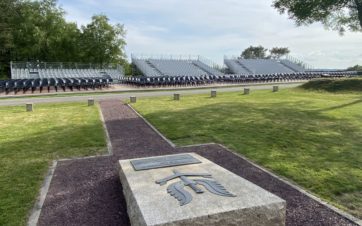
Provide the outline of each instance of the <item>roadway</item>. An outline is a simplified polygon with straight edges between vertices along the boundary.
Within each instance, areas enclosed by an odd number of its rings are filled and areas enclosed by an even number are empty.
[[[74,93],[75,96],[55,96],[40,97],[42,96],[32,97],[12,98],[0,99],[0,106],[10,106],[23,105],[27,103],[31,103],[35,104],[40,103],[72,102],[78,102],[87,101],[90,97],[97,101],[108,99],[114,99],[127,100],[131,96],[135,96],[138,98],[146,97],[165,96],[169,96],[171,97],[174,93],[178,93],[182,95],[203,94],[210,93],[211,90],[216,90],[219,92],[236,92],[241,91],[246,87],[250,88],[250,91],[257,90],[265,90],[269,89],[272,90],[272,88],[275,84],[270,84],[246,85],[239,85],[241,86],[227,87],[207,88],[203,87],[199,89],[168,90],[164,90],[150,89],[139,91],[134,91],[118,93],[103,93],[105,94],[98,93],[96,94],[92,93],[76,96],[78,94]],[[278,85],[280,89],[286,88],[290,88],[298,86],[303,83],[286,83],[284,84],[277,84]]]

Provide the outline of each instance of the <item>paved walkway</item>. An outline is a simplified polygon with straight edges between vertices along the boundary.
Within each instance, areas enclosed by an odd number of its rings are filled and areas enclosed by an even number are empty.
[[[310,198],[289,185],[265,172],[242,158],[237,156],[219,145],[215,144],[188,147],[174,148],[162,138],[150,127],[131,109],[117,100],[109,100],[100,102],[101,107],[112,145],[113,155],[100,157],[62,161],[58,162],[40,216],[38,225],[130,225],[126,209],[125,200],[122,193],[122,187],[118,175],[117,159],[121,159],[151,156],[184,152],[195,152],[273,193],[287,201],[287,216],[286,225],[337,225],[342,226],[355,224],[316,201]]]
[[[211,92],[211,88],[205,88],[182,90],[162,90],[152,89],[140,91],[124,92],[120,93],[90,94],[92,93],[76,96],[78,93],[74,93],[75,96],[63,96],[59,97],[55,96],[49,97],[40,97],[42,96],[34,97],[10,98],[4,99],[0,98],[0,106],[8,106],[23,105],[27,103],[43,103],[66,102],[72,102],[87,101],[87,99],[91,97],[97,100],[119,99],[123,100],[127,100],[131,96],[141,97],[162,96],[171,96],[176,92],[182,95],[203,94]],[[230,92],[241,91],[244,86],[240,85],[241,86],[229,87],[222,87],[214,88],[212,89],[221,92]],[[249,87],[251,90],[265,90],[267,89],[272,90],[273,84],[259,84],[257,85],[245,85],[245,87]],[[303,83],[288,83],[284,84],[279,84],[280,89],[286,88],[290,88],[298,86]]]

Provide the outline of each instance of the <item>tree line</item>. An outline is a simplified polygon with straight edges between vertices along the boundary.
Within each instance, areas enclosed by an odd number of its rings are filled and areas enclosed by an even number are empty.
[[[273,48],[269,50],[260,45],[258,46],[251,46],[245,49],[241,54],[239,58],[244,59],[279,59],[284,56],[290,53],[290,52],[289,48],[285,47],[273,47]]]
[[[41,0],[37,1],[27,0],[0,0],[0,77],[10,73],[10,61],[33,61],[56,62],[83,62],[104,65],[112,63],[127,64],[124,48],[126,44],[125,37],[126,32],[122,24],[111,24],[106,15],[94,15],[89,24],[79,27],[75,22],[69,22],[65,20],[65,11],[58,5],[56,0]]]

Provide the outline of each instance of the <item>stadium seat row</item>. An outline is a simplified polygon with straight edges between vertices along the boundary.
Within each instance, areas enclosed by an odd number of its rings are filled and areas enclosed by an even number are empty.
[[[285,82],[299,80],[308,80],[316,78],[331,78],[348,77],[357,75],[357,72],[333,72],[326,74],[327,73],[305,72],[300,72],[298,73],[282,73],[270,74],[248,75],[226,75],[218,76],[214,75],[196,76],[175,76],[173,77],[169,76],[147,77],[125,77],[120,79],[120,82],[124,84],[138,86],[186,86],[201,85],[205,85],[213,83],[238,83],[279,82]]]
[[[33,92],[38,89],[41,93],[44,89],[48,89],[48,93],[52,87],[57,92],[59,87],[64,91],[68,88],[72,91],[74,87],[79,90],[81,89],[96,88],[101,88],[107,86],[114,81],[112,78],[106,78],[100,77],[98,78],[47,78],[39,79],[41,78],[33,79],[20,79],[4,80],[0,80],[0,93],[4,92],[7,94],[12,91],[16,93],[20,91],[24,93],[29,90]]]

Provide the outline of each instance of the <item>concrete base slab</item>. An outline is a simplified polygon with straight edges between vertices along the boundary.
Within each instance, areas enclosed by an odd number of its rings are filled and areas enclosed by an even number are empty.
[[[135,171],[130,160],[120,160],[120,177],[127,204],[128,213],[132,225],[211,225],[220,225],[257,226],[266,225],[270,226],[279,225],[285,225],[286,204],[284,200],[212,162],[194,153],[188,153],[202,162],[198,164],[185,165],[138,171]],[[210,192],[201,185],[196,186],[205,192],[199,194],[195,192],[188,186],[184,187],[187,192],[192,195],[192,201],[186,205],[180,206],[180,202],[167,192],[167,187],[171,184],[180,181],[180,178],[173,179],[164,185],[156,184],[155,181],[165,178],[173,174],[173,170],[184,173],[207,173],[213,176],[208,180],[215,180],[225,187],[226,190],[235,195],[235,197],[228,197],[216,195]],[[192,179],[200,179],[203,177],[186,177]]]

